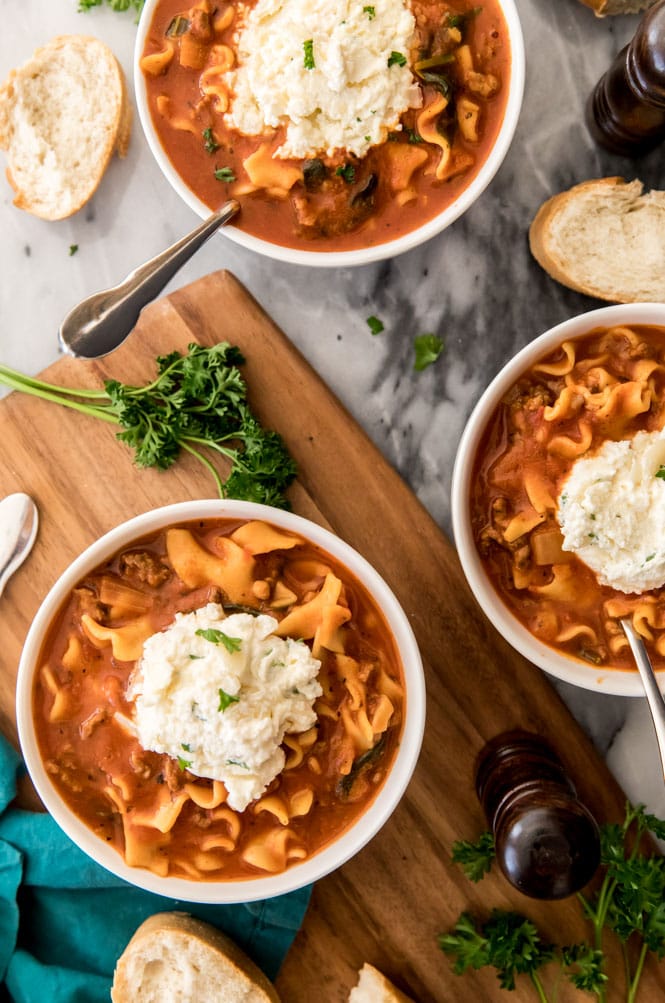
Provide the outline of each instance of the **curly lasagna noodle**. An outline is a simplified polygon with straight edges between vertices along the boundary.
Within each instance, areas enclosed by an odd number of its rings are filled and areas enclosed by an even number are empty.
[[[488,424],[476,457],[471,502],[475,540],[489,575],[500,596],[526,627],[544,643],[598,666],[631,669],[635,667],[619,619],[628,617],[647,643],[656,667],[665,665],[665,327],[623,326],[591,331],[588,335],[567,342],[524,374],[507,393]]]
[[[347,0],[250,0],[219,4],[206,0],[185,8],[180,0],[163,0],[157,6],[141,60],[153,122],[170,161],[194,193],[213,210],[230,196],[241,199],[242,211],[236,224],[256,236],[283,245],[313,249],[351,249],[384,242],[421,225],[451,203],[479,171],[496,137],[504,114],[510,56],[506,27],[497,0],[383,0],[375,5]]]
[[[279,872],[314,854],[351,825],[375,797],[393,761],[401,732],[405,698],[402,671],[392,636],[379,609],[347,569],[307,541],[265,523],[219,520],[172,526],[120,552],[81,581],[56,618],[43,649],[34,694],[35,726],[47,772],[69,806],[98,836],[117,848],[129,865],[190,879],[232,880]]]

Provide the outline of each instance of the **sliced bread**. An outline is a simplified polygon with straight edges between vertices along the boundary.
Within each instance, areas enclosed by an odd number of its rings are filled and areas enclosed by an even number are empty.
[[[597,16],[602,16],[620,14],[634,14],[645,10],[656,2],[656,0],[581,0],[584,4],[593,9]]]
[[[12,71],[0,89],[0,148],[7,151],[7,176],[16,193],[14,205],[44,219],[55,220],[69,216],[82,207],[96,191],[114,150],[123,157],[127,150],[131,126],[131,108],[128,102],[124,77],[120,66],[110,49],[96,38],[78,35],[61,35],[39,48],[24,65]]]
[[[180,912],[153,914],[135,932],[117,963],[111,993],[112,1003],[279,1003],[279,998],[269,979],[240,949],[235,943],[211,925]]]
[[[539,264],[557,281],[584,294],[612,302],[665,301],[665,191],[643,192],[643,184],[638,180],[627,182],[618,176],[583,182],[547,200],[538,211],[529,230],[530,249]]]
[[[365,963],[359,973],[359,982],[351,991],[347,1003],[413,1003],[413,1000],[398,989],[379,971],[369,963]]]

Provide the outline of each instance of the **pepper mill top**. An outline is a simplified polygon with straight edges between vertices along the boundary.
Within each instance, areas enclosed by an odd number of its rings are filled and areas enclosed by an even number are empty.
[[[476,790],[494,836],[496,860],[509,882],[521,892],[533,898],[556,899],[571,895],[588,883],[598,867],[600,856],[599,832],[595,820],[578,798],[573,783],[553,749],[539,736],[521,730],[500,735],[487,744],[480,754],[476,771]]]
[[[643,16],[631,42],[621,50],[594,89],[587,104],[587,124],[594,140],[611,152],[630,157],[638,157],[648,152],[665,140],[665,0],[659,0]]]

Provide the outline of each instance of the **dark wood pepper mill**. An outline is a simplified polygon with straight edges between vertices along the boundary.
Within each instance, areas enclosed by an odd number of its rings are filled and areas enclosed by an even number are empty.
[[[587,125],[595,141],[613,153],[629,157],[637,157],[649,152],[665,140],[665,0],[659,0],[643,16],[632,40],[616,57],[593,91],[587,104]]]
[[[476,774],[476,790],[494,837],[497,862],[510,883],[527,896],[540,899],[558,899],[566,897],[581,889],[593,876],[600,861],[600,839],[597,824],[587,808],[578,799],[574,785],[552,747],[537,735],[523,731],[513,731],[499,735],[485,746],[478,759]]]

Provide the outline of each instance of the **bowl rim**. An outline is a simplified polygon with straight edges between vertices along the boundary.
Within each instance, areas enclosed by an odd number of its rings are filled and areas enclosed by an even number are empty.
[[[522,107],[525,83],[525,49],[523,32],[515,0],[498,0],[507,26],[511,54],[508,97],[503,119],[494,143],[479,172],[454,202],[436,217],[397,238],[371,247],[345,251],[319,251],[291,248],[256,237],[239,229],[232,222],[219,229],[218,233],[243,247],[270,258],[287,263],[317,267],[348,267],[368,264],[402,254],[427,241],[450,226],[480,197],[502,165],[514,137]],[[138,25],[133,55],[133,74],[134,96],[143,134],[150,150],[162,173],[176,193],[202,219],[206,219],[212,212],[190,189],[172,165],[159,141],[152,123],[140,61],[155,6],[161,0],[145,0]]]
[[[19,740],[28,771],[46,808],[70,839],[82,850],[112,874],[148,891],[191,902],[227,904],[255,901],[296,890],[335,870],[368,843],[379,831],[400,802],[413,773],[420,753],[425,723],[425,683],[421,655],[408,618],[389,586],[364,557],[334,533],[299,515],[256,503],[231,500],[209,499],[174,503],[153,509],[122,522],[92,543],[59,576],[40,606],[27,635],[18,669],[16,706]],[[38,749],[32,715],[32,691],[43,636],[68,592],[83,576],[116,551],[145,534],[173,523],[215,518],[261,519],[302,535],[339,559],[365,586],[380,606],[395,640],[403,665],[406,687],[406,710],[402,735],[392,767],[371,804],[340,837],[301,863],[296,862],[280,874],[224,881],[197,881],[175,877],[161,877],[145,869],[127,866],[122,855],[96,836],[60,798],[45,769]]]
[[[665,303],[643,302],[609,305],[578,314],[550,328],[518,351],[497,373],[476,403],[462,434],[454,462],[451,487],[451,512],[454,540],[466,579],[477,601],[487,616],[491,609],[491,621],[507,642],[530,661],[555,678],[581,688],[612,695],[642,697],[644,693],[639,673],[616,669],[597,668],[564,655],[540,641],[526,629],[503,601],[487,576],[477,551],[472,534],[468,501],[473,462],[480,439],[489,417],[504,394],[529,366],[565,340],[581,337],[596,327],[607,327],[617,324],[651,324],[665,326]],[[661,688],[665,688],[665,670],[658,671]]]

